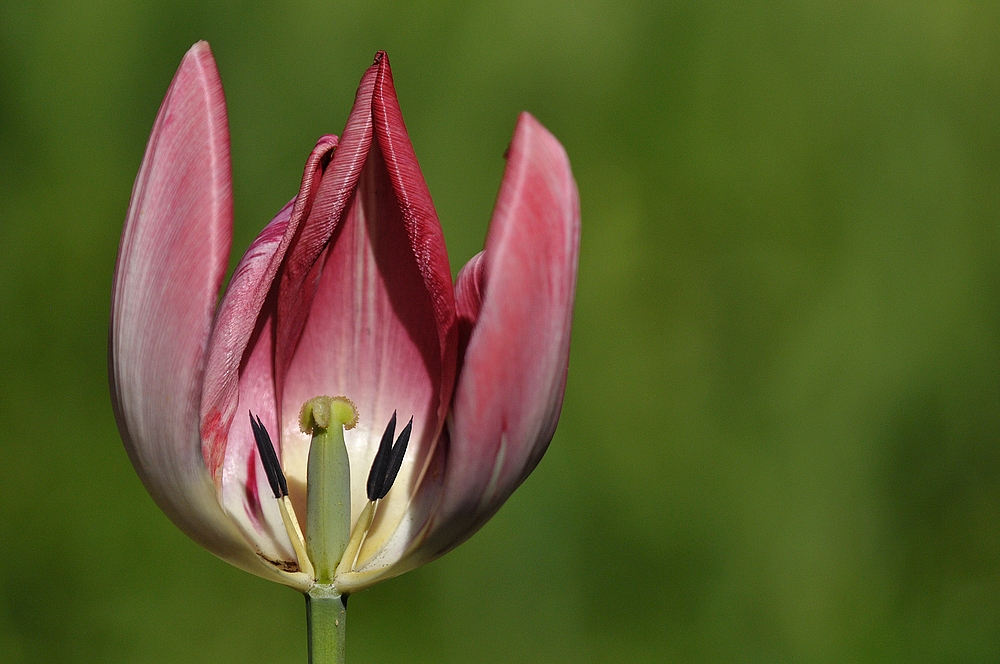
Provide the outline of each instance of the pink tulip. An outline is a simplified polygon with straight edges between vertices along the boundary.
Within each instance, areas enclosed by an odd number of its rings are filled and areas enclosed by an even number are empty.
[[[323,136],[308,157],[299,194],[267,225],[242,257],[217,307],[231,246],[232,204],[229,137],[222,83],[207,43],[200,42],[186,54],[160,108],[134,188],[122,236],[114,279],[109,349],[111,394],[119,429],[132,463],[154,500],[183,531],[218,556],[248,571],[306,591],[314,583],[284,524],[261,460],[246,412],[257,415],[273,441],[298,522],[306,523],[306,462],[311,438],[298,428],[301,405],[316,395],[345,395],[357,405],[358,425],[345,433],[351,476],[351,520],[355,526],[367,502],[366,479],[386,424],[397,411],[404,422],[412,415],[412,434],[396,478],[351,565],[338,569],[336,587],[347,594],[427,562],[461,543],[491,517],[538,463],[556,429],[565,387],[578,256],[579,208],[576,188],[563,146],[527,112],[518,119],[484,250],[464,267],[453,285],[441,228],[403,123],[387,57],[381,52],[363,76],[342,138]]]

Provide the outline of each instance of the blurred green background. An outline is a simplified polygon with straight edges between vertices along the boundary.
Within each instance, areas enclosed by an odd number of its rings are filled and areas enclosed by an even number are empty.
[[[562,140],[571,158],[582,198],[583,234],[571,367],[562,422],[541,466],[483,531],[445,558],[352,598],[348,645],[350,662],[998,662],[1000,657],[1000,8],[995,2],[627,2],[623,0],[440,2],[6,0],[0,7],[0,416],[0,662],[305,662],[304,602],[296,593],[228,567],[185,538],[155,507],[127,462],[111,412],[106,382],[106,338],[111,275],[129,194],[158,105],[185,50],[198,39],[210,40],[226,87],[231,122],[236,210],[235,256],[297,189],[305,158],[318,135],[342,130],[359,78],[378,48],[389,51],[406,123],[442,220],[455,271],[481,247],[516,115],[529,109]]]

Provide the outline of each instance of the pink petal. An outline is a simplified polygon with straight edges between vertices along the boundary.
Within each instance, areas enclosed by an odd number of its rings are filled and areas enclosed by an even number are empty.
[[[210,343],[201,409],[202,448],[206,464],[212,471],[224,510],[260,555],[285,569],[290,569],[296,560],[276,503],[271,495],[248,421],[248,411],[258,415],[271,433],[279,456],[282,452],[279,431],[277,388],[273,371],[273,323],[276,300],[275,279],[282,261],[300,223],[308,214],[324,169],[337,143],[336,136],[324,136],[318,142],[307,161],[299,195],[281,210],[249,247],[236,269],[220,305]],[[290,489],[294,499],[305,493],[289,477]]]
[[[281,210],[248,248],[235,271],[220,305],[209,348],[201,408],[202,446],[205,461],[217,483],[221,483],[221,470],[233,420],[237,413],[242,364],[246,361],[247,349],[256,333],[258,339],[264,318],[273,317],[275,302],[270,303],[270,311],[262,313],[282,261],[302,221],[310,212],[323,171],[338,143],[337,136],[327,135],[319,140],[308,158],[298,196]],[[267,380],[272,384],[270,401],[254,405],[263,412],[277,414],[274,382],[272,376]],[[271,432],[277,431],[276,424],[265,422]],[[240,426],[245,434],[251,431],[245,426]],[[265,339],[266,343],[271,347],[272,339]]]
[[[340,143],[313,194],[301,232],[296,236],[284,264],[278,287],[276,345],[275,365],[281,384],[308,316],[315,293],[318,271],[322,269],[321,254],[325,249],[355,188],[371,144],[371,124],[370,99],[377,72],[376,66],[372,66],[367,70],[362,79]]]
[[[452,407],[449,450],[443,500],[429,534],[428,551],[434,556],[462,542],[491,516],[538,463],[554,432],[562,404],[568,358],[577,268],[580,225],[578,194],[566,154],[557,140],[531,114],[521,114],[508,154],[508,162],[483,254],[474,258],[461,273],[456,286],[460,330],[471,328]]]
[[[470,337],[477,321],[482,304],[482,297],[484,290],[484,271],[485,263],[483,259],[485,252],[481,251],[470,259],[466,265],[460,271],[455,284],[456,314],[458,333],[458,343],[459,371],[463,361]]]
[[[443,234],[437,215],[406,130],[395,90],[388,57],[381,53],[381,64],[385,65],[376,81],[373,97],[374,129],[390,180],[400,208],[412,250],[426,289],[431,298],[437,327],[441,357],[451,359],[455,352],[455,307],[450,268]],[[446,361],[442,369],[442,404],[441,417],[445,415],[450,399],[455,367],[453,363]]]
[[[238,265],[221,304],[210,344],[202,403],[202,449],[218,488],[219,500],[228,516],[260,555],[286,569],[296,560],[277,505],[270,491],[249,424],[248,412],[259,416],[269,432],[278,432],[272,364],[272,335],[273,299],[265,300],[279,249],[288,229],[292,203],[286,205],[250,246]],[[280,440],[275,442],[280,455]]]
[[[357,190],[370,154],[378,152],[379,166],[369,163],[369,194],[358,209],[379,205],[386,210],[393,208],[400,214],[395,224],[404,228],[409,247],[405,262],[415,262],[419,281],[430,299],[438,348],[436,354],[441,364],[441,415],[443,419],[452,389],[455,347],[454,300],[443,234],[400,113],[387,56],[379,51],[374,63],[363,76],[341,142],[326,172],[309,215],[286,260],[279,293],[276,363],[280,375],[287,366],[312,307],[318,279],[329,244],[336,242],[335,234],[342,218],[353,214],[349,209],[359,197]],[[381,186],[375,191],[373,179],[386,176],[391,187]],[[384,224],[371,220],[380,228]]]
[[[112,400],[123,441],[137,472],[157,504],[185,532],[216,555],[257,574],[269,574],[219,508],[214,485],[201,457],[199,430],[199,407],[205,350],[217,296],[225,272],[231,239],[232,210],[228,128],[222,84],[208,45],[200,41],[184,57],[159,112],[135,185],[121,240],[113,290],[109,345],[109,376]]]
[[[414,416],[413,436],[397,483],[380,508],[382,522],[397,524],[404,519],[405,507],[433,453],[453,389],[457,337],[454,324],[454,299],[443,235],[400,114],[387,58],[381,52],[364,76],[340,144],[325,174],[310,215],[286,259],[277,306],[276,369],[282,390],[283,443],[305,448],[309,440],[297,429],[296,416],[304,400],[321,394],[349,396],[359,408],[359,426],[347,434],[354,486],[363,487],[378,440],[394,409],[403,422]],[[355,490],[354,514],[356,519],[365,501],[363,490]],[[365,549],[373,551],[385,542],[370,536]],[[379,531],[389,533],[399,530],[389,525]]]

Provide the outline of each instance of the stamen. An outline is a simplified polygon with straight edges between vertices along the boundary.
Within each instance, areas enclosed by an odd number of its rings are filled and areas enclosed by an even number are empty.
[[[280,466],[274,446],[266,429],[259,417],[256,417],[250,412],[250,421],[258,451],[274,497],[278,501],[278,505],[286,531],[298,560],[299,569],[310,577],[314,576],[313,567],[305,549],[305,541],[288,494],[286,479]]]
[[[386,496],[399,472],[401,465],[412,430],[412,416],[393,446],[392,441],[395,432],[396,418],[395,410],[380,441],[379,448],[373,461],[366,486],[367,496],[370,501],[380,500]]]
[[[369,500],[363,509],[356,524],[351,533],[349,541],[337,570],[338,574],[355,571],[361,549],[374,520],[377,503]]]
[[[376,517],[379,501],[385,497],[392,486],[399,472],[412,430],[412,416],[393,445],[397,413],[394,412],[383,434],[368,477],[366,488],[368,501],[353,529],[338,572],[350,572],[356,569],[362,548]]]
[[[354,553],[350,570],[352,571],[356,569],[362,547],[363,547],[371,528],[371,527],[375,520],[379,503],[376,501],[370,501],[367,505],[371,507],[365,527],[362,531],[360,539],[358,543],[357,549]]]
[[[290,498],[286,495],[279,500],[278,504],[282,519],[299,563],[299,569],[309,577],[315,577],[314,569],[310,559],[307,554],[305,546],[305,540],[298,521],[294,514],[294,509],[291,504]]]
[[[392,486],[399,472],[405,454],[412,430],[413,419],[412,416],[401,433],[392,449],[389,465],[379,498],[384,498]]]

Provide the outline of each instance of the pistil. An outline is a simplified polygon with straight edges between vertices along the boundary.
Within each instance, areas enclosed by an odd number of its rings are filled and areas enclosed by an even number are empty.
[[[353,428],[357,422],[357,414],[353,403],[345,397],[324,397],[311,398],[301,409],[299,421],[302,431],[312,435],[307,468],[307,514],[306,549],[315,569],[316,584],[332,584],[337,567],[347,547],[350,536],[351,510],[350,465],[344,438],[344,430]]]

